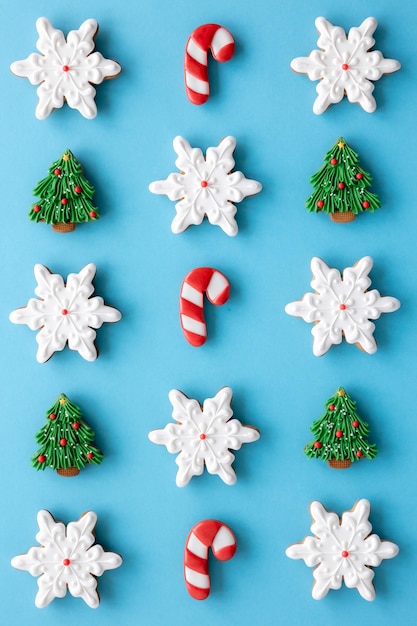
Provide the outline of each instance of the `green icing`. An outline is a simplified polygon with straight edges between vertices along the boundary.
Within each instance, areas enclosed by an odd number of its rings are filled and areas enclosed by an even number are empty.
[[[60,158],[52,164],[48,171],[48,176],[40,181],[36,186],[33,193],[39,200],[33,204],[29,213],[29,218],[35,222],[44,221],[51,224],[63,223],[76,223],[92,221],[96,221],[100,216],[97,208],[93,206],[92,200],[95,190],[89,181],[84,177],[82,166],[70,150],[66,150]],[[63,199],[67,200],[66,204],[61,203]],[[54,172],[60,170],[59,175]]]
[[[369,425],[359,417],[356,411],[356,403],[343,388],[339,388],[335,394],[326,402],[324,414],[311,425],[311,430],[316,438],[305,446],[304,451],[309,458],[320,458],[325,461],[331,459],[356,461],[362,458],[373,459],[377,453],[376,444],[369,444],[367,440],[369,433]],[[341,437],[336,436],[337,431],[344,433]],[[320,443],[322,447],[315,447],[315,443]],[[357,426],[352,425],[357,422]]]
[[[372,176],[360,167],[358,155],[341,136],[325,156],[323,166],[309,179],[315,190],[306,201],[306,208],[311,212],[322,212],[330,213],[351,211],[355,214],[365,211],[373,211],[381,206],[379,197],[366,189],[372,184]],[[338,160],[336,165],[331,164],[332,159]],[[339,183],[343,183],[345,188],[339,189]],[[363,178],[355,178],[358,174]],[[368,207],[362,205],[369,202]]]
[[[79,407],[63,394],[61,394],[46,413],[47,422],[36,435],[36,440],[40,447],[31,460],[32,466],[39,470],[43,470],[47,467],[57,470],[63,468],[75,467],[79,469],[90,463],[100,464],[103,458],[103,453],[96,447],[92,443],[95,434],[92,428],[82,420],[82,415]],[[63,438],[67,442],[65,446],[60,443]],[[39,461],[40,456],[46,457],[43,462]],[[79,425],[78,429],[73,427],[74,423]],[[92,459],[88,458],[87,454],[92,454]],[[51,419],[51,414],[55,415],[55,419]]]

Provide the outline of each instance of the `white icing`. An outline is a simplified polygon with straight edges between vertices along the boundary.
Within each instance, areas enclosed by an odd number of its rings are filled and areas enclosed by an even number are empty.
[[[342,27],[334,26],[323,17],[318,17],[315,22],[316,27],[320,35],[318,42],[319,50],[313,50],[308,57],[297,57],[291,63],[291,67],[294,71],[307,74],[311,81],[320,80],[315,90],[319,94],[313,106],[314,113],[321,114],[332,104],[341,101],[345,94],[350,102],[357,103],[366,111],[370,113],[376,110],[376,102],[372,94],[374,87],[372,81],[378,80],[383,74],[397,71],[401,66],[399,62],[393,59],[385,59],[380,51],[369,51],[376,44],[372,36],[377,27],[377,20],[372,17],[366,18],[360,26],[351,28],[347,36]],[[348,69],[343,69],[342,65],[347,65]]]
[[[313,573],[315,581],[312,593],[314,599],[323,599],[330,589],[339,589],[344,581],[346,586],[350,588],[356,588],[362,597],[369,601],[375,599],[375,591],[372,581],[375,574],[371,568],[379,565],[383,559],[394,558],[400,550],[397,545],[389,541],[381,541],[378,535],[371,534],[372,527],[369,521],[370,505],[369,500],[363,499],[357,502],[352,511],[344,512],[341,519],[334,513],[326,510],[321,503],[316,501],[312,502],[310,509],[313,520],[311,531],[316,535],[306,537],[302,543],[292,545],[287,548],[286,555],[293,559],[303,559],[308,567],[317,566]]]
[[[93,281],[96,271],[96,266],[92,262],[83,268],[78,274],[69,274],[65,285],[62,277],[57,274],[52,274],[44,265],[36,264],[34,268],[34,273],[38,284],[35,290],[40,299],[31,298],[25,306],[11,312],[9,319],[14,323],[28,325],[31,330],[39,330],[36,339],[39,345],[37,353],[37,360],[42,363],[48,360],[55,352],[63,349],[68,341],[69,349],[78,351],[81,356],[88,361],[94,361],[98,356],[94,342],[96,335],[95,329],[100,328],[104,322],[116,322],[121,319],[121,313],[115,308],[105,305],[103,299],[98,296],[90,298],[94,291]]]
[[[242,172],[232,172],[235,162],[233,157],[236,141],[234,137],[228,136],[221,141],[218,147],[208,147],[205,159],[202,152],[199,148],[192,148],[185,138],[178,136],[174,140],[173,145],[178,157],[175,163],[181,173],[171,173],[167,179],[153,182],[148,186],[151,193],[167,195],[171,201],[179,201],[175,206],[177,214],[172,223],[172,231],[177,234],[182,232],[192,225],[197,225],[201,223],[206,215],[210,223],[219,226],[228,236],[235,236],[239,230],[234,216],[237,210],[233,203],[241,202],[246,196],[253,195],[261,191],[262,185],[254,180],[246,179]]]
[[[236,419],[230,419],[234,413],[231,408],[232,390],[228,387],[224,387],[212,398],[206,399],[202,408],[196,399],[190,399],[178,390],[172,390],[169,394],[169,398],[173,406],[172,418],[178,423],[169,423],[162,429],[154,430],[149,433],[149,439],[154,443],[165,446],[170,453],[179,453],[176,462],[179,467],[176,478],[176,484],[180,487],[187,485],[193,476],[202,475],[205,465],[209,474],[216,474],[226,483],[232,486],[236,481],[236,475],[232,467],[235,456],[229,451],[241,449],[242,444],[256,441],[260,436],[258,431],[252,427],[244,426]],[[201,435],[206,435],[202,440]]]
[[[337,269],[329,268],[325,262],[318,257],[314,257],[311,262],[312,277],[311,286],[317,293],[306,293],[301,300],[289,303],[284,310],[290,315],[300,317],[307,322],[316,322],[311,332],[314,338],[313,343],[313,352],[317,357],[326,353],[332,345],[341,343],[343,336],[349,344],[357,343],[364,351],[370,354],[376,352],[377,347],[373,334],[375,326],[370,320],[379,318],[382,313],[390,313],[400,308],[400,302],[396,298],[388,296],[382,297],[377,290],[366,291],[371,283],[369,276],[373,263],[372,257],[366,256],[361,259],[352,267],[345,268],[342,277]]]
[[[67,590],[75,597],[81,597],[92,609],[99,606],[99,597],[96,590],[97,586],[96,577],[102,575],[107,570],[119,567],[122,563],[122,558],[116,553],[104,551],[101,545],[95,543],[95,538],[93,532],[98,516],[92,511],[87,512],[77,521],[69,523],[67,527],[61,522],[56,522],[50,513],[45,510],[40,510],[37,517],[39,528],[36,539],[42,546],[32,547],[27,553],[14,557],[11,562],[12,566],[20,570],[26,570],[33,576],[40,576],[37,582],[39,588],[35,600],[35,605],[39,608],[45,607],[55,599],[65,597]],[[63,560],[69,560],[69,564],[65,564]]]
[[[93,52],[95,47],[94,40],[98,27],[96,20],[90,18],[81,24],[79,30],[69,32],[66,41],[62,31],[55,29],[47,19],[43,17],[37,20],[36,25],[39,36],[36,46],[42,54],[31,53],[26,59],[17,61],[11,64],[11,70],[16,76],[28,78],[31,84],[40,84],[37,90],[39,100],[36,110],[36,118],[45,119],[54,109],[61,108],[65,100],[70,107],[78,110],[85,118],[92,119],[98,114],[94,99],[96,91],[91,83],[100,84],[104,79],[115,76],[120,73],[121,67],[117,62],[105,58],[98,52]],[[62,69],[68,67],[67,72]]]

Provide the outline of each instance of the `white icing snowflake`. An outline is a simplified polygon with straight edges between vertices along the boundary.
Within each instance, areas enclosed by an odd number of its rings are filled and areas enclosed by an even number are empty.
[[[345,268],[342,277],[337,269],[331,268],[321,259],[317,257],[313,257],[311,264],[313,279],[310,284],[316,293],[306,293],[301,300],[289,303],[284,309],[287,313],[296,317],[300,317],[307,322],[316,322],[311,332],[314,338],[313,343],[313,352],[317,357],[326,353],[332,345],[341,343],[343,335],[349,344],[355,343],[368,354],[376,353],[377,347],[373,334],[375,326],[370,320],[379,318],[382,313],[390,313],[400,308],[400,303],[396,298],[388,296],[382,297],[377,290],[366,291],[371,283],[369,275],[373,265],[372,257],[366,256],[361,259],[352,267]]]
[[[56,522],[50,513],[46,510],[40,510],[37,516],[39,528],[36,539],[42,546],[32,547],[27,553],[14,557],[11,562],[12,566],[20,570],[26,570],[33,576],[40,576],[37,582],[39,589],[36,595],[35,604],[38,608],[44,608],[56,598],[61,598],[65,596],[68,590],[74,597],[80,597],[92,608],[97,608],[100,600],[96,590],[97,582],[96,577],[102,575],[104,571],[117,568],[122,564],[122,558],[116,553],[104,551],[101,545],[95,543],[93,531],[97,521],[97,515],[92,511],[88,511],[77,521],[70,522],[67,527],[61,522]]]
[[[39,100],[36,110],[36,118],[45,119],[54,109],[61,108],[65,100],[70,107],[78,110],[85,118],[92,119],[98,114],[94,99],[96,91],[91,83],[100,84],[104,79],[115,76],[120,73],[121,67],[117,62],[105,58],[98,52],[92,52],[95,47],[94,38],[98,30],[98,23],[93,19],[89,19],[84,22],[77,31],[70,31],[66,41],[63,32],[54,28],[47,18],[42,17],[37,20],[36,25],[39,36],[36,46],[42,54],[31,53],[26,59],[17,61],[11,64],[11,70],[16,76],[28,78],[31,84],[41,84],[37,90]]]
[[[385,73],[392,73],[401,68],[399,61],[384,58],[381,52],[369,50],[376,44],[372,36],[377,27],[377,20],[372,17],[365,19],[361,25],[350,29],[348,37],[342,27],[334,26],[323,17],[318,17],[315,22],[316,27],[320,34],[318,45],[322,50],[313,50],[308,57],[297,57],[291,63],[291,67],[295,72],[307,74],[310,80],[320,80],[315,90],[319,94],[313,106],[314,113],[319,114],[323,113],[331,104],[340,102],[345,94],[350,102],[357,103],[366,111],[370,113],[376,110],[376,102],[372,94],[374,87],[371,81],[377,80]]]
[[[223,139],[217,148],[213,147],[208,147],[205,158],[200,148],[192,148],[186,139],[178,135],[173,141],[173,145],[178,157],[175,163],[181,173],[171,173],[167,179],[153,182],[148,186],[151,193],[167,195],[171,201],[181,200],[175,205],[177,214],[171,225],[172,231],[176,234],[183,232],[191,225],[197,225],[201,223],[206,215],[211,224],[218,225],[228,236],[235,236],[238,231],[238,226],[234,217],[237,210],[233,203],[242,201],[245,197],[259,193],[263,186],[255,180],[246,179],[241,171],[231,172],[235,164],[233,154],[236,144],[235,138],[230,136]]]
[[[31,330],[39,330],[36,339],[39,346],[37,353],[37,360],[42,363],[48,360],[54,352],[62,350],[68,341],[69,349],[78,351],[81,356],[88,361],[94,361],[98,356],[94,342],[96,335],[95,329],[100,328],[104,322],[116,322],[121,319],[121,313],[115,308],[105,305],[103,300],[100,296],[90,297],[94,290],[93,281],[96,271],[96,266],[92,262],[83,268],[78,274],[69,274],[65,285],[62,277],[57,274],[52,274],[44,265],[36,264],[34,268],[35,277],[38,283],[35,292],[41,299],[30,298],[26,306],[12,311],[9,318],[13,323],[28,325]]]
[[[197,476],[203,473],[205,464],[210,474],[216,474],[226,483],[232,486],[236,481],[236,475],[232,467],[235,457],[229,450],[239,450],[244,443],[249,443],[259,439],[259,433],[255,428],[244,426],[236,419],[230,419],[234,413],[231,408],[232,390],[228,387],[224,387],[217,393],[215,397],[206,399],[202,407],[196,399],[190,399],[178,390],[172,390],[169,394],[169,398],[173,406],[173,418],[177,423],[168,423],[164,429],[153,430],[149,434],[149,439],[154,443],[165,446],[170,453],[180,453],[176,459],[176,463],[179,467],[176,478],[176,484],[180,487],[187,485],[193,476]]]
[[[313,598],[319,600],[325,597],[330,589],[340,589],[343,579],[347,588],[356,588],[364,599],[371,601],[375,599],[375,589],[372,583],[375,574],[371,568],[380,565],[382,560],[395,557],[399,551],[398,545],[389,541],[381,541],[378,535],[371,533],[372,527],[369,521],[370,507],[369,500],[362,499],[357,502],[352,510],[343,513],[341,520],[335,513],[327,511],[320,502],[315,501],[311,503],[310,509],[313,522],[311,530],[315,537],[307,536],[302,543],[292,545],[287,548],[286,555],[293,559],[303,559],[308,567],[317,566],[313,573],[315,581],[312,592]]]

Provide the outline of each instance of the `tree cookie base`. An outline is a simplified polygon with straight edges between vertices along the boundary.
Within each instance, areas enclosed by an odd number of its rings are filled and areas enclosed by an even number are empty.
[[[65,468],[59,468],[56,470],[57,472],[60,476],[69,477],[75,476],[79,474],[79,469],[76,467],[71,466],[73,467]]]
[[[329,460],[328,461],[328,465],[333,468],[336,469],[346,469],[350,467],[351,465],[351,460],[349,459],[345,459],[339,460],[334,458]]]
[[[345,211],[341,212],[329,213],[330,218],[333,222],[342,223],[347,223],[353,221],[355,218],[355,214],[351,211]]]
[[[75,229],[76,224],[71,222],[67,223],[62,222],[58,222],[53,224],[52,225],[52,229],[56,232],[65,233],[74,231]]]

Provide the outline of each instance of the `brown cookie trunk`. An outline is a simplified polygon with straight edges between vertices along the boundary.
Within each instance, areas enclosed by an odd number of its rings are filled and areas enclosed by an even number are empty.
[[[333,213],[329,213],[330,217],[330,218],[333,222],[342,223],[347,223],[352,221],[355,219],[355,215],[352,211],[348,210],[350,211],[346,211],[340,212],[338,211]]]
[[[342,459],[340,460],[333,458],[329,460],[328,461],[328,465],[333,468],[336,469],[346,469],[350,467],[351,465],[351,460],[349,459]]]
[[[74,231],[76,224],[71,222],[67,223],[63,222],[58,222],[53,224],[52,225],[52,229],[56,232],[58,232],[65,233]]]
[[[79,474],[79,470],[77,467],[71,466],[72,467],[64,468],[59,468],[56,470],[57,472],[60,476],[69,477],[75,476]]]

